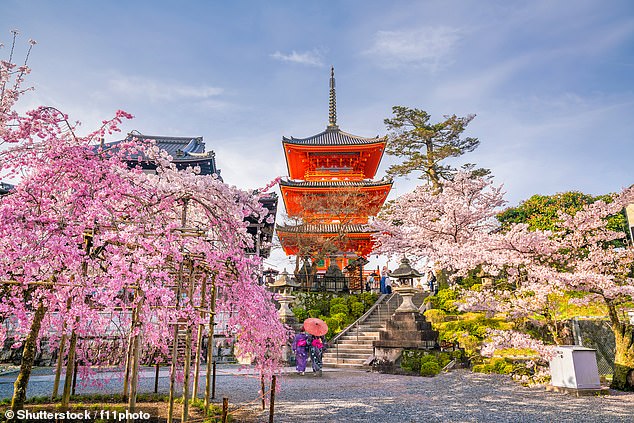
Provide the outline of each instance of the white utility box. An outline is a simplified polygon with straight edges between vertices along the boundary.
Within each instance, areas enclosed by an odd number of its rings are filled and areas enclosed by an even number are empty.
[[[556,356],[550,361],[551,379],[552,386],[557,387],[577,389],[601,389],[596,357],[596,350],[579,346],[558,346],[556,349]]]

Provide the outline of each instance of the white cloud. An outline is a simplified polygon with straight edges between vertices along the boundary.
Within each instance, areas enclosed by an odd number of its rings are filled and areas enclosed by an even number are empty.
[[[385,67],[398,67],[406,65],[422,66],[434,71],[447,65],[450,61],[450,54],[454,47],[461,37],[459,29],[441,26],[411,30],[389,31],[378,31],[375,35],[374,45],[365,53],[372,57]]]
[[[183,84],[178,82],[164,81],[136,76],[117,76],[109,80],[108,84],[111,90],[117,93],[130,97],[144,98],[153,101],[168,101],[184,99],[202,100],[206,100],[219,95],[223,92],[222,88],[205,85],[196,86]]]
[[[300,64],[310,66],[323,67],[322,54],[319,50],[314,50],[302,52],[297,52],[293,50],[290,54],[285,54],[278,51],[270,55],[273,58],[280,61]]]

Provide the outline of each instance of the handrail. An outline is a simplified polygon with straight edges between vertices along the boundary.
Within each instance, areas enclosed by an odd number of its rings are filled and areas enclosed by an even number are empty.
[[[390,294],[382,294],[377,300],[370,308],[370,309],[355,321],[345,328],[331,339],[330,342],[332,344],[336,343],[340,338],[348,332],[356,325],[358,330],[358,326],[366,320],[379,306],[385,302],[387,304],[392,299],[395,294],[394,293]]]

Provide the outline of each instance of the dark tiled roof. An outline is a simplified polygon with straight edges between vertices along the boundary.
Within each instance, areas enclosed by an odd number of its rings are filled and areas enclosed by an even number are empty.
[[[4,195],[9,193],[14,187],[15,186],[7,183],[1,182],[0,183],[0,195]]]
[[[296,233],[334,234],[341,233],[373,233],[378,231],[370,229],[367,225],[361,224],[347,224],[343,225],[341,224],[334,223],[330,224],[305,224],[292,226],[290,225],[276,225],[277,232]]]
[[[323,181],[303,181],[281,180],[280,183],[281,186],[296,187],[323,187],[327,188],[336,187],[370,187],[385,186],[387,185],[392,186],[393,182],[390,180],[384,180],[374,181],[370,180],[354,181],[331,180]]]
[[[161,136],[146,135],[138,133],[129,133],[125,140],[111,142],[104,145],[106,149],[118,147],[116,146],[125,141],[129,141],[135,138],[142,141],[154,140],[159,148],[169,154],[172,158],[173,163],[180,169],[184,169],[188,166],[200,166],[202,175],[220,174],[215,162],[215,154],[213,151],[205,152],[205,144],[202,137],[183,137]],[[151,164],[145,162],[142,164],[144,168],[153,168]],[[132,155],[129,159],[133,162],[138,159],[138,155]],[[141,157],[142,162],[145,158]]]
[[[274,228],[274,222],[277,210],[278,202],[278,197],[276,193],[272,192],[267,194],[268,195],[258,198],[261,205],[268,209],[269,213],[274,219],[272,223],[264,222],[258,224],[258,220],[255,216],[250,216],[245,219],[249,224],[246,231],[257,241],[256,237],[259,227],[260,231],[261,241],[269,244],[272,241]],[[266,247],[260,246],[260,256],[264,258],[268,258],[270,254],[270,247]],[[255,253],[255,248],[246,250],[250,253]]]
[[[386,139],[377,137],[373,138],[366,138],[350,134],[340,130],[335,127],[328,127],[326,130],[316,135],[306,138],[295,138],[293,137],[289,138],[283,137],[283,143],[297,144],[302,145],[350,145],[369,144],[383,141]]]

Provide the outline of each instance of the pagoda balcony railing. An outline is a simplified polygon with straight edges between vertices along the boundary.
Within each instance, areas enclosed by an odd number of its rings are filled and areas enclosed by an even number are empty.
[[[362,292],[363,288],[363,283],[361,283],[359,276],[354,277],[338,276],[328,276],[324,274],[315,274],[317,275],[305,276],[297,276],[296,280],[300,285],[300,287],[296,288],[296,291],[309,292],[343,292],[347,293],[358,292]]]
[[[363,172],[329,170],[316,170],[314,171],[306,171],[304,178],[306,180],[316,180],[321,179],[326,180],[330,180],[334,178],[337,178],[341,180],[362,180],[366,178]]]

